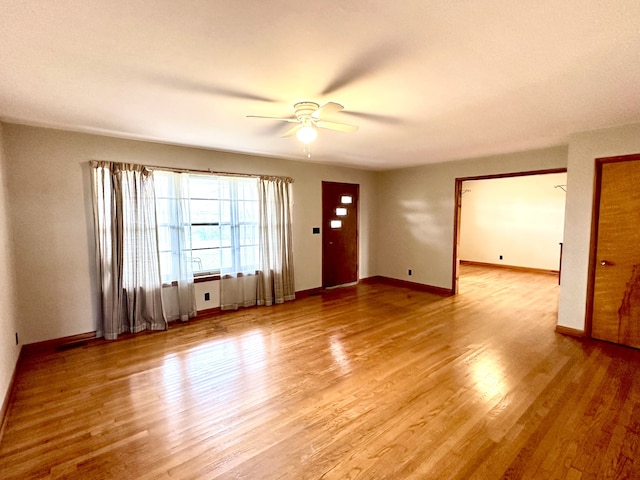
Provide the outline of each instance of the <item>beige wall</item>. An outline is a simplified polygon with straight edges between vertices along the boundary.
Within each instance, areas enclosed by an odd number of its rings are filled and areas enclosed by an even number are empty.
[[[565,239],[562,269],[562,282],[560,296],[558,324],[564,326],[580,330],[585,329],[585,315],[587,299],[588,264],[589,258],[595,171],[595,159],[599,158],[640,153],[640,123],[626,126],[574,134],[569,140],[568,165],[568,186],[565,223]]]
[[[20,346],[15,344],[15,333],[22,333],[18,328],[15,308],[17,299],[15,288],[14,265],[12,251],[11,232],[7,206],[9,199],[6,174],[7,158],[4,147],[3,136],[3,125],[0,123],[0,406],[7,395],[10,381],[18,358]]]
[[[326,180],[361,184],[359,277],[364,278],[375,274],[373,237],[369,232],[375,231],[376,207],[376,173],[354,169],[228,153],[9,124],[4,124],[5,147],[8,161],[7,176],[11,201],[10,209],[16,246],[15,253],[19,313],[18,317],[24,344],[96,330],[97,299],[89,160],[119,161],[164,166],[259,174],[287,175],[294,178],[294,255],[296,291],[321,287],[321,235],[312,235],[312,227],[321,225],[321,181]]]
[[[559,324],[576,329],[584,328],[595,158],[640,152],[640,124],[577,134],[570,137],[568,147],[560,147],[375,173],[360,170],[234,154],[15,125],[3,124],[0,133],[0,181],[0,198],[5,198],[0,208],[0,320],[3,333],[0,337],[0,394],[5,389],[17,357],[14,334],[17,330],[25,344],[95,330],[97,318],[93,234],[88,161],[95,159],[239,172],[294,176],[294,251],[297,291],[321,286],[321,235],[311,235],[312,228],[321,223],[321,180],[357,183],[361,185],[360,238],[360,279],[377,274],[447,288],[451,287],[453,244],[454,185],[456,178],[568,167],[562,286],[560,291]],[[200,305],[206,309],[218,302],[214,292],[211,305]]]
[[[564,146],[548,149],[431,165],[384,172],[380,174],[378,209],[378,246],[379,250],[378,269],[380,275],[451,289],[453,264],[453,234],[455,179],[483,175],[563,168],[567,166],[567,150]],[[407,270],[412,269],[413,275],[409,278]]]
[[[566,192],[555,185],[566,185],[566,173],[548,174],[464,181],[462,186],[463,190],[468,190],[462,197],[459,254],[461,260],[552,270],[559,270],[560,250],[559,242],[563,242],[565,202]]]

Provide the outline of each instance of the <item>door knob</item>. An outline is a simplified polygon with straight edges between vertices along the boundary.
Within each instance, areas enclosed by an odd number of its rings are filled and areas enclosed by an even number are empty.
[[[612,264],[611,263],[605,260],[603,260],[599,263],[603,266],[607,266]]]

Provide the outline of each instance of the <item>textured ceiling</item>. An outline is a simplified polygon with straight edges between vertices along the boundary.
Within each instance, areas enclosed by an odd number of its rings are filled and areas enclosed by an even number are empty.
[[[290,116],[296,101],[337,102],[346,107],[330,119],[361,126],[352,134],[321,130],[310,160],[379,170],[564,144],[571,133],[640,121],[640,3],[636,0],[597,1],[417,0],[230,1],[127,0],[39,1],[0,0],[0,120],[307,161],[296,137],[280,138],[289,124],[245,117],[249,115]]]

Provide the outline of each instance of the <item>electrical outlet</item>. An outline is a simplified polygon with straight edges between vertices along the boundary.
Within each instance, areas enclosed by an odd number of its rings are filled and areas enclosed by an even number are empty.
[[[499,259],[502,260],[503,260],[503,255],[499,255]]]
[[[408,269],[408,275],[411,276],[412,274],[412,270],[410,269]]]
[[[204,301],[210,301],[210,293],[208,292],[207,291],[204,295]]]

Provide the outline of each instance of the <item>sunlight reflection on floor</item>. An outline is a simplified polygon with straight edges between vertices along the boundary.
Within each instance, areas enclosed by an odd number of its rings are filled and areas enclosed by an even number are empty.
[[[497,359],[492,356],[490,352],[485,351],[482,356],[474,360],[470,366],[475,388],[482,399],[488,401],[495,397],[504,397],[507,393],[509,388],[505,381],[505,374]]]
[[[347,374],[351,372],[351,368],[349,359],[345,352],[341,340],[336,336],[334,335],[330,337],[330,347],[334,362],[339,368],[342,375]]]
[[[193,400],[201,396],[203,401],[224,405],[237,401],[237,391],[247,391],[246,385],[251,384],[251,399],[244,397],[242,401],[259,401],[265,386],[268,362],[264,336],[261,330],[255,329],[239,335],[215,340],[184,352],[165,355],[161,372],[165,401],[179,405],[188,397]]]

